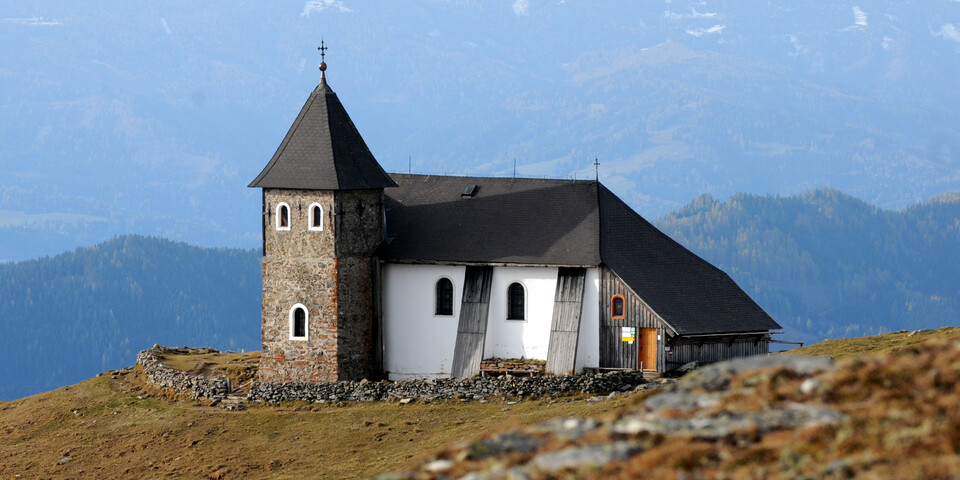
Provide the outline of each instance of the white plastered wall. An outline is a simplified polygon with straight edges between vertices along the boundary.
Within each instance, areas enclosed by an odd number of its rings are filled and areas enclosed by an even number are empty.
[[[463,266],[387,264],[383,268],[384,336],[384,367],[390,379],[432,378],[449,376],[456,342],[465,270]],[[549,267],[494,267],[484,357],[546,359],[549,340],[558,269]],[[575,371],[580,372],[584,368],[596,368],[599,364],[599,268],[589,268],[586,277]],[[442,277],[450,278],[454,287],[453,316],[434,316],[435,282]],[[524,285],[526,296],[525,321],[507,320],[507,289],[513,281]]]
[[[521,358],[546,360],[549,340],[558,269],[550,267],[495,267],[493,273],[490,304],[484,353],[484,358],[496,357],[503,358]],[[507,288],[514,282],[520,282],[525,287],[525,319],[521,321],[515,320],[507,320]]]
[[[386,264],[383,269],[383,297],[384,367],[390,380],[444,377],[449,376],[451,368],[456,339],[465,270],[463,266]],[[440,277],[449,278],[453,283],[454,299],[452,316],[439,316],[434,314],[435,286]]]

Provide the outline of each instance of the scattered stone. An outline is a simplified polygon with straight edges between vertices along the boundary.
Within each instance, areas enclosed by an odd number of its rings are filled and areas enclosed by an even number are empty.
[[[711,407],[719,404],[721,399],[728,394],[724,393],[696,394],[676,392],[663,392],[645,400],[643,404],[646,408],[653,410],[669,409],[676,410],[689,410],[701,408]]]
[[[626,442],[616,442],[611,444],[601,444],[567,448],[559,451],[541,454],[535,457],[530,464],[544,470],[554,471],[567,468],[601,466],[615,460],[625,460],[643,449],[637,445]]]
[[[568,440],[578,440],[583,437],[586,433],[597,428],[600,424],[595,420],[588,418],[583,418],[569,417],[567,418],[555,418],[547,421],[534,428],[534,430],[543,433],[548,433],[557,435]]]
[[[455,464],[452,461],[443,459],[438,459],[423,465],[423,470],[436,473],[437,472],[441,472],[447,470]]]
[[[411,403],[413,399],[409,398],[404,398],[399,401],[399,402],[401,405],[405,405]]]
[[[59,465],[63,465],[73,460],[73,458],[69,456],[63,456],[58,459],[57,464]]]
[[[514,453],[529,454],[533,453],[543,445],[543,440],[520,432],[507,432],[509,433],[497,434],[488,439],[483,440],[473,443],[468,449],[468,458],[477,460],[506,453]]]
[[[680,379],[676,386],[679,391],[691,391],[697,389],[703,389],[709,391],[719,391],[725,389],[733,376],[741,372],[768,369],[778,367],[802,375],[812,375],[823,371],[833,366],[833,361],[827,358],[792,355],[772,355],[770,356],[756,356],[737,359],[713,364],[691,372]]]
[[[801,384],[800,389],[801,393],[806,394],[810,394],[816,392],[822,386],[822,382],[813,378],[808,378]]]
[[[653,412],[638,413],[623,417],[614,423],[612,428],[615,433],[634,435],[642,432],[678,436],[687,436],[705,439],[718,439],[744,432],[756,432],[761,434],[780,429],[799,429],[818,425],[839,423],[845,418],[843,414],[830,409],[800,404],[791,404],[785,408],[771,409],[759,412],[739,413],[723,412],[711,417],[677,418],[665,418]]]

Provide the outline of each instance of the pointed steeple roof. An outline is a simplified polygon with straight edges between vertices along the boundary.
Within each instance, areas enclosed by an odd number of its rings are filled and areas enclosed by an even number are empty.
[[[338,98],[323,77],[309,98],[270,161],[248,187],[320,190],[343,190],[374,189],[398,186],[382,168],[369,150]]]

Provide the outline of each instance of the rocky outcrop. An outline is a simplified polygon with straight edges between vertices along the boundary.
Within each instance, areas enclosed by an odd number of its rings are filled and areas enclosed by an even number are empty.
[[[196,348],[184,347],[174,348],[155,345],[151,349],[142,351],[137,355],[136,363],[142,367],[146,376],[155,386],[165,389],[171,389],[180,395],[186,395],[193,399],[202,398],[221,400],[225,398],[230,391],[229,381],[225,378],[209,378],[177,370],[161,362],[159,356],[176,354],[181,355],[193,355],[218,353],[218,351],[211,348]]]
[[[838,425],[847,419],[847,415],[831,407],[797,401],[824,389],[824,385],[813,378],[830,370],[833,361],[821,358],[786,356],[760,356],[714,364],[694,371],[615,418],[603,421],[587,418],[561,418],[519,431],[508,431],[452,448],[414,471],[383,475],[379,479],[429,479],[454,478],[466,480],[497,479],[562,478],[634,478],[651,475],[651,467],[666,467],[667,478],[685,470],[699,471],[699,464],[708,465],[723,454],[708,453],[715,445],[748,446],[777,431],[811,429],[817,427]],[[771,384],[785,389],[776,391],[773,399],[768,398]],[[757,455],[770,455],[766,449],[757,449]]]

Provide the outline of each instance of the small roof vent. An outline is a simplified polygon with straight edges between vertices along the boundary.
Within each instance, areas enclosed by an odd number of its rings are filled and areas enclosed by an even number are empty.
[[[479,186],[475,184],[472,184],[467,186],[461,194],[461,197],[471,197],[475,196],[479,188]]]

